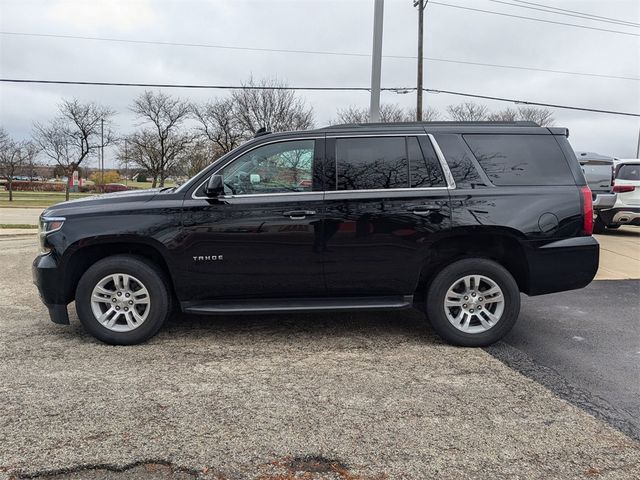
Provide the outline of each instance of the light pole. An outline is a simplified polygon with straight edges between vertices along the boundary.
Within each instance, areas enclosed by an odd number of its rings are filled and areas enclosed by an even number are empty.
[[[373,36],[372,59],[371,89],[370,110],[370,122],[380,122],[380,99],[381,77],[382,46],[383,26],[384,0],[374,0],[374,15]]]
[[[424,18],[424,11],[429,0],[414,0],[414,7],[418,7],[418,43],[417,66],[417,95],[416,118],[417,121],[422,121],[423,107],[423,40]]]

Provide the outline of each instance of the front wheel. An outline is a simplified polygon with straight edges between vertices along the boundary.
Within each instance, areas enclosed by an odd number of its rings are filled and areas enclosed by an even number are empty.
[[[487,346],[499,340],[510,331],[518,318],[520,307],[520,294],[518,286],[512,275],[503,267],[494,261],[478,258],[473,258],[456,261],[439,272],[430,284],[427,293],[427,316],[435,331],[446,341],[454,345],[472,347]]]
[[[156,266],[139,257],[128,255],[116,255],[98,261],[83,274],[76,290],[76,308],[80,321],[88,332],[103,342],[118,345],[128,345],[140,343],[154,336],[168,317],[171,310],[171,295],[164,275]]]

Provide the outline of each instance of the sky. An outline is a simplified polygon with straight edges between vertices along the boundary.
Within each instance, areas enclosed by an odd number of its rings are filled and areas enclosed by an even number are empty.
[[[293,86],[369,87],[370,83],[373,10],[372,0],[0,0],[0,67],[0,77],[11,78],[127,82],[215,84],[238,85],[250,78],[277,78]],[[640,24],[640,0],[499,0],[440,0],[428,4],[425,13],[424,56],[433,58],[635,78],[620,79],[484,66],[426,60],[424,87],[540,102],[639,113],[640,109],[640,28],[522,8],[536,3]],[[98,102],[116,110],[115,127],[123,134],[135,129],[137,121],[127,108],[143,88],[18,84],[0,83],[0,123],[16,140],[30,137],[33,122],[45,122],[53,117],[62,97]],[[573,149],[626,158],[635,157],[640,127],[640,118],[554,109],[555,125],[569,128]],[[383,56],[416,56],[417,12],[412,0],[385,0]],[[317,126],[325,126],[341,107],[369,107],[369,92],[312,92],[302,91],[298,94],[313,108]],[[345,56],[143,44],[14,35],[5,32],[116,38],[120,39],[203,44],[238,47],[360,53],[364,56]],[[382,87],[416,86],[416,59],[383,57],[382,64]],[[225,91],[170,89],[166,92],[198,103],[226,95]],[[443,94],[425,94],[424,104],[444,112],[447,105],[459,103],[467,99]],[[546,23],[458,8],[454,5],[622,32],[618,33]],[[416,95],[382,92],[382,102],[415,108]],[[516,106],[510,103],[479,101],[492,110]],[[108,152],[107,165],[114,154]]]

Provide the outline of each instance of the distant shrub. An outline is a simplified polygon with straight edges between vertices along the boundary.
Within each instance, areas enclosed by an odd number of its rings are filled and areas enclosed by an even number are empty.
[[[24,181],[13,181],[12,187],[14,191],[28,191],[51,192],[65,192],[65,184],[63,183],[44,182],[36,181],[32,182]],[[5,185],[5,189],[9,190],[8,183]]]

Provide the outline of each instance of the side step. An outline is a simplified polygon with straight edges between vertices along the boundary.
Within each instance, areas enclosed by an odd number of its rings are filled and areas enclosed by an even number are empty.
[[[310,298],[276,299],[227,300],[213,303],[209,302],[185,302],[181,304],[183,312],[187,313],[208,315],[242,313],[266,313],[289,312],[318,311],[343,311],[364,310],[397,309],[411,308],[413,304],[413,295],[405,296],[363,297],[331,298]]]

